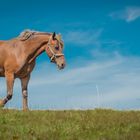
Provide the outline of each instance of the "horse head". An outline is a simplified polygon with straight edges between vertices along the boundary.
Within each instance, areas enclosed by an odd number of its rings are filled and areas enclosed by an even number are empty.
[[[55,65],[57,65],[59,69],[63,69],[65,66],[65,61],[64,54],[61,52],[63,52],[64,44],[61,38],[61,35],[59,34],[55,34],[55,31],[50,37],[47,44],[47,47],[45,48],[46,52],[50,58],[52,60],[50,61],[57,64]]]

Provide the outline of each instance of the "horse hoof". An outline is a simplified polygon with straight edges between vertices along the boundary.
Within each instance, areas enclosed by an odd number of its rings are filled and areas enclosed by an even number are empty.
[[[0,107],[4,107],[4,102],[1,98],[0,101]]]

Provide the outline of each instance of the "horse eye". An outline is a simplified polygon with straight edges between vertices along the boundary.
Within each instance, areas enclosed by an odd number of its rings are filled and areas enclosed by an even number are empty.
[[[55,46],[55,49],[58,50],[59,50],[59,46]]]

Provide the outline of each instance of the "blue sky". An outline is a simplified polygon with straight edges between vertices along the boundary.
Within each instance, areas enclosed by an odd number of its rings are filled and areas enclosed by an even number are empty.
[[[49,59],[45,53],[38,57],[36,67],[32,74],[31,80],[29,86],[29,105],[31,109],[90,109],[98,107],[120,109],[140,109],[140,63],[140,2],[137,0],[131,0],[123,1],[119,0],[113,1],[109,0],[103,1],[98,1],[88,0],[84,1],[74,0],[69,1],[61,0],[57,1],[55,0],[51,1],[47,0],[12,0],[14,1],[6,0],[0,0],[0,40],[7,40],[16,37],[19,33],[25,29],[29,29],[41,31],[51,32],[55,31],[62,34],[65,45],[64,51],[67,62],[67,67],[62,71],[57,70],[56,66],[50,63]],[[14,94],[13,99],[5,106],[8,107],[21,108],[22,104],[20,81],[16,79],[14,90]],[[4,80],[2,77],[0,80],[1,87],[0,92],[0,97],[4,97],[6,89]],[[99,91],[97,95],[97,87]]]

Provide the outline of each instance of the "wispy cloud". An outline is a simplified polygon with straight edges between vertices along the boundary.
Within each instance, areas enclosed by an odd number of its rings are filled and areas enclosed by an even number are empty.
[[[123,10],[121,10],[111,13],[110,16],[115,19],[121,19],[126,21],[127,22],[131,22],[139,18],[140,16],[140,7],[138,6],[139,7],[135,6],[133,7],[127,7]]]
[[[97,62],[93,62],[82,67],[78,68],[71,69],[67,71],[60,74],[58,73],[47,76],[48,77],[47,79],[49,80],[43,79],[42,80],[43,76],[40,80],[40,78],[35,79],[32,81],[32,85],[35,85],[33,86],[40,84],[40,85],[51,84],[56,84],[71,85],[84,84],[86,82],[87,84],[87,81],[92,81],[88,79],[92,77],[92,76],[96,76],[95,75],[90,73],[95,73],[100,70],[105,69],[106,69],[113,66],[118,64],[123,60],[119,59],[115,60],[117,61],[111,61],[113,60],[106,62],[101,62],[98,64]]]
[[[100,46],[100,42],[99,39],[102,33],[103,29],[99,29],[95,30],[91,29],[92,30],[85,30],[71,31],[67,32],[64,37],[65,42],[73,44],[76,44],[80,46],[90,45],[94,45],[93,44],[97,46]]]

